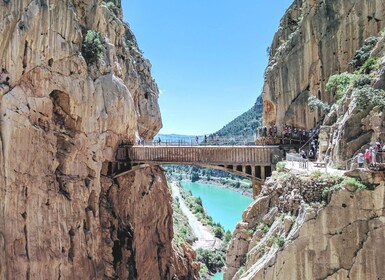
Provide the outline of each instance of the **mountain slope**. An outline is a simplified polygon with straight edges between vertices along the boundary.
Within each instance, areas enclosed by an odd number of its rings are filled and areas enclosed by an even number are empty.
[[[224,126],[223,128],[216,132],[219,136],[224,137],[232,137],[236,136],[251,137],[254,133],[257,127],[261,125],[262,109],[262,96],[259,96],[256,102],[253,107],[244,113],[239,116],[229,123]]]

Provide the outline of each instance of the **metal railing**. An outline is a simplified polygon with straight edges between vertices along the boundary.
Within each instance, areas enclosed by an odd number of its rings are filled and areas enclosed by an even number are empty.
[[[254,138],[228,137],[224,138],[222,137],[217,139],[206,139],[206,142],[204,139],[200,139],[197,141],[194,139],[190,139],[186,138],[167,140],[159,139],[140,141],[140,140],[135,143],[127,143],[128,145],[139,146],[257,146],[258,144],[256,143]]]

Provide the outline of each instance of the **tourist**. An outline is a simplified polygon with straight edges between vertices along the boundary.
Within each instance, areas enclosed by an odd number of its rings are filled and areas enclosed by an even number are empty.
[[[158,145],[161,145],[161,139],[162,138],[158,137]]]
[[[278,126],[274,125],[273,132],[274,133],[274,137],[277,137],[277,127]]]
[[[378,142],[377,140],[375,149],[376,153],[376,159],[377,163],[381,163],[383,162],[382,151],[382,147],[379,141]]]
[[[357,161],[359,168],[363,168],[365,160],[365,156],[363,152],[362,153],[361,149],[357,156]]]
[[[314,151],[312,148],[309,152],[309,158],[313,158],[312,159],[314,158]]]
[[[365,155],[366,164],[369,165],[371,161],[371,154],[368,148],[367,150],[366,148]]]
[[[205,134],[204,138],[204,142],[206,145],[207,141],[207,136]]]
[[[300,156],[302,164],[302,168],[306,168],[306,161],[307,157],[305,151],[303,150],[300,151]]]
[[[271,125],[269,128],[269,136],[272,137],[273,133],[273,129]]]
[[[196,135],[195,140],[195,141],[198,146],[199,137],[197,136]]]
[[[374,166],[376,163],[376,152],[374,147],[370,146],[369,151],[370,149],[371,155],[371,162]]]
[[[303,140],[306,140],[307,136],[306,133],[307,135],[305,128],[302,133],[303,137]]]

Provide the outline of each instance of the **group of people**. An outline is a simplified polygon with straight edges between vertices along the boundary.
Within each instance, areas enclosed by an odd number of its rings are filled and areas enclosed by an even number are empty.
[[[273,138],[282,136],[282,138],[290,139],[307,140],[315,135],[319,133],[319,129],[311,129],[308,131],[305,129],[293,127],[290,125],[286,125],[283,130],[280,136],[278,133],[278,129],[276,125],[273,126],[269,126],[259,127],[257,129],[257,138],[262,137],[273,137]]]
[[[379,140],[376,143],[372,145],[364,151],[362,150],[358,153],[357,157],[357,161],[359,168],[363,168],[365,163],[366,163],[367,166],[374,165],[378,163],[383,163],[384,161],[383,157],[383,153],[385,153],[385,144],[382,146]]]

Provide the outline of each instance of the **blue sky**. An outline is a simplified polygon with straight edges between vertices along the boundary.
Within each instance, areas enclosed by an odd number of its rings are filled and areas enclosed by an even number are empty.
[[[263,73],[268,61],[266,49],[270,44],[279,24],[280,19],[293,0],[272,0],[268,1],[248,0],[217,0],[205,1],[201,0],[189,1],[166,0],[162,1],[138,0],[122,0],[124,18],[130,25],[137,39],[140,48],[151,62],[153,75],[161,92],[159,99],[163,122],[161,133],[167,134],[174,133],[188,135],[201,135],[215,132],[239,115],[251,108],[261,92],[263,83]]]

